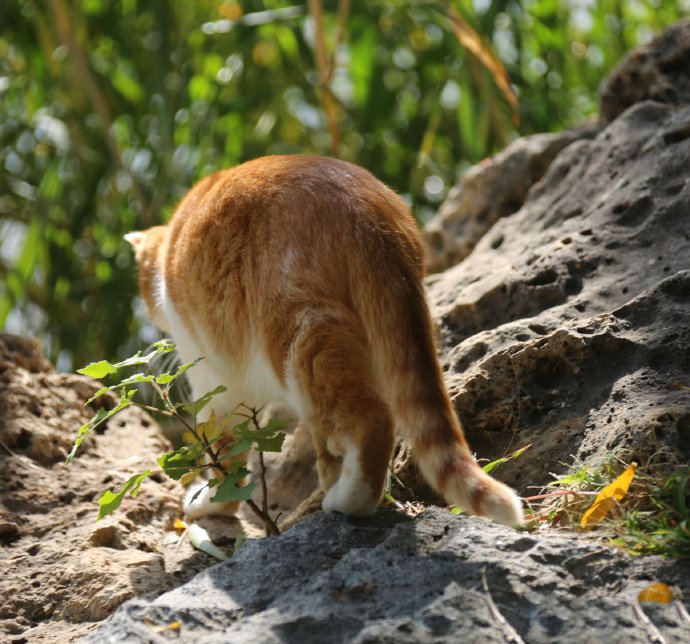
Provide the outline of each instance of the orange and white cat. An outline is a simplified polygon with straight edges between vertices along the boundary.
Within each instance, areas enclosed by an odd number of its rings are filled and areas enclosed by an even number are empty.
[[[138,258],[140,289],[153,322],[173,337],[183,363],[204,355],[205,363],[187,372],[196,398],[222,383],[228,391],[214,401],[216,414],[228,413],[240,402],[258,407],[272,400],[287,403],[310,430],[316,450],[319,479],[324,492],[323,510],[351,515],[373,514],[382,496],[397,431],[409,442],[424,477],[451,503],[510,526],[523,521],[521,502],[511,489],[485,474],[473,459],[443,382],[423,287],[423,249],[416,223],[404,201],[364,169],[346,162],[317,156],[291,155],[260,158],[202,179],[181,201],[169,224],[126,235]]]

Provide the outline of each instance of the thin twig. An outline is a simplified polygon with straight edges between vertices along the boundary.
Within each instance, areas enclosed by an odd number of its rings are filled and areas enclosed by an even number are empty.
[[[264,514],[261,509],[256,504],[252,499],[247,499],[246,502],[256,515],[264,521],[265,528],[268,536],[276,536],[280,534],[280,531],[278,527],[268,514]]]
[[[331,80],[336,67],[337,55],[338,48],[343,39],[345,31],[345,27],[351,6],[351,0],[340,0],[338,4],[338,28],[332,55],[329,66],[327,78],[329,84]]]
[[[73,17],[70,17],[70,5],[64,0],[46,0],[61,42],[66,47],[73,77],[76,85],[84,88],[88,99],[94,112],[99,118],[99,123],[107,147],[113,160],[132,179],[131,190],[134,197],[139,206],[140,214],[144,222],[151,225],[153,221],[154,214],[149,207],[146,198],[138,180],[125,163],[119,146],[112,132],[113,119],[109,105],[92,72],[83,48],[78,41]]]
[[[151,406],[144,403],[140,403],[136,401],[131,401],[130,405],[136,406],[149,412],[161,414],[168,417],[176,417],[175,413],[162,409]]]
[[[634,611],[639,620],[642,622],[649,636],[650,640],[653,644],[666,644],[665,638],[653,622],[649,618],[641,607],[639,602],[636,598],[633,604]]]
[[[524,641],[516,630],[507,621],[495,604],[490,593],[486,576],[486,570],[482,568],[481,572],[482,584],[490,611],[495,620],[500,624],[503,629],[507,639],[507,641],[516,644],[525,644]]]
[[[11,456],[15,457],[20,464],[28,468],[39,470],[42,469],[31,462],[25,462],[23,457],[12,451],[11,448],[2,441],[0,441],[0,446],[2,446]]]
[[[682,620],[690,624],[690,616],[688,612],[682,602],[678,598],[674,603],[676,604],[676,608]]]
[[[262,489],[262,509],[265,514],[268,514],[268,496],[266,478],[266,468],[264,460],[263,452],[259,451],[260,474]]]
[[[268,509],[268,495],[266,479],[266,469],[263,454],[259,449],[260,476],[262,489],[262,513],[267,535],[276,535],[280,533],[276,523],[270,517]],[[260,426],[258,416],[261,410],[253,408],[249,408],[252,416],[251,421],[257,430]]]

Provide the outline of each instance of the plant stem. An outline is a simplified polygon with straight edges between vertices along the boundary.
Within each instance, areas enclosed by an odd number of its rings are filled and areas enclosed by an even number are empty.
[[[262,490],[262,506],[261,511],[263,518],[267,535],[275,535],[280,534],[278,527],[271,518],[268,511],[268,495],[266,479],[266,470],[263,452],[259,450],[260,475]],[[260,428],[258,417],[260,411],[253,408],[249,408],[251,416],[251,421],[256,429]]]
[[[202,444],[205,452],[210,459],[213,470],[221,477],[227,476],[227,471],[218,458],[218,453],[213,449],[204,432],[198,432],[196,427],[188,422],[179,412],[170,399],[168,388],[162,388],[153,380],[152,384],[168,409],[192,434],[197,441]],[[260,456],[263,499],[263,509],[250,499],[246,501],[251,509],[264,524],[267,536],[280,534],[280,530],[268,513],[267,492],[265,478],[265,468],[261,451]],[[248,408],[251,414],[250,418],[257,429],[259,428],[258,417],[259,410]]]

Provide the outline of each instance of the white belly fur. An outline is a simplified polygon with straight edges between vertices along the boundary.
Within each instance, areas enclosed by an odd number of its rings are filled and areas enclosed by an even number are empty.
[[[177,352],[182,363],[189,363],[203,356],[204,361],[186,372],[191,385],[193,396],[196,400],[219,385],[225,386],[227,391],[214,397],[212,401],[202,412],[202,420],[210,415],[212,408],[219,415],[227,414],[241,403],[258,409],[269,402],[287,402],[285,393],[265,353],[256,340],[252,340],[246,365],[240,366],[230,358],[221,357],[216,349],[200,328],[193,329],[193,335],[183,322],[167,292],[164,280],[161,280],[159,295],[161,308],[165,315],[169,330],[176,344]]]

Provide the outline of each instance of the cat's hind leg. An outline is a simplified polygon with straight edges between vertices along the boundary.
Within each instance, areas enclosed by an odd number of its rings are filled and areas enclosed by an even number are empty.
[[[292,347],[291,375],[303,401],[302,408],[309,410],[303,419],[310,428],[317,453],[317,467],[321,484],[326,494],[323,503],[323,510],[354,516],[371,515],[381,499],[394,444],[393,422],[389,409],[376,390],[372,373],[371,359],[365,335],[356,321],[349,320],[344,316],[324,316],[303,326]]]

